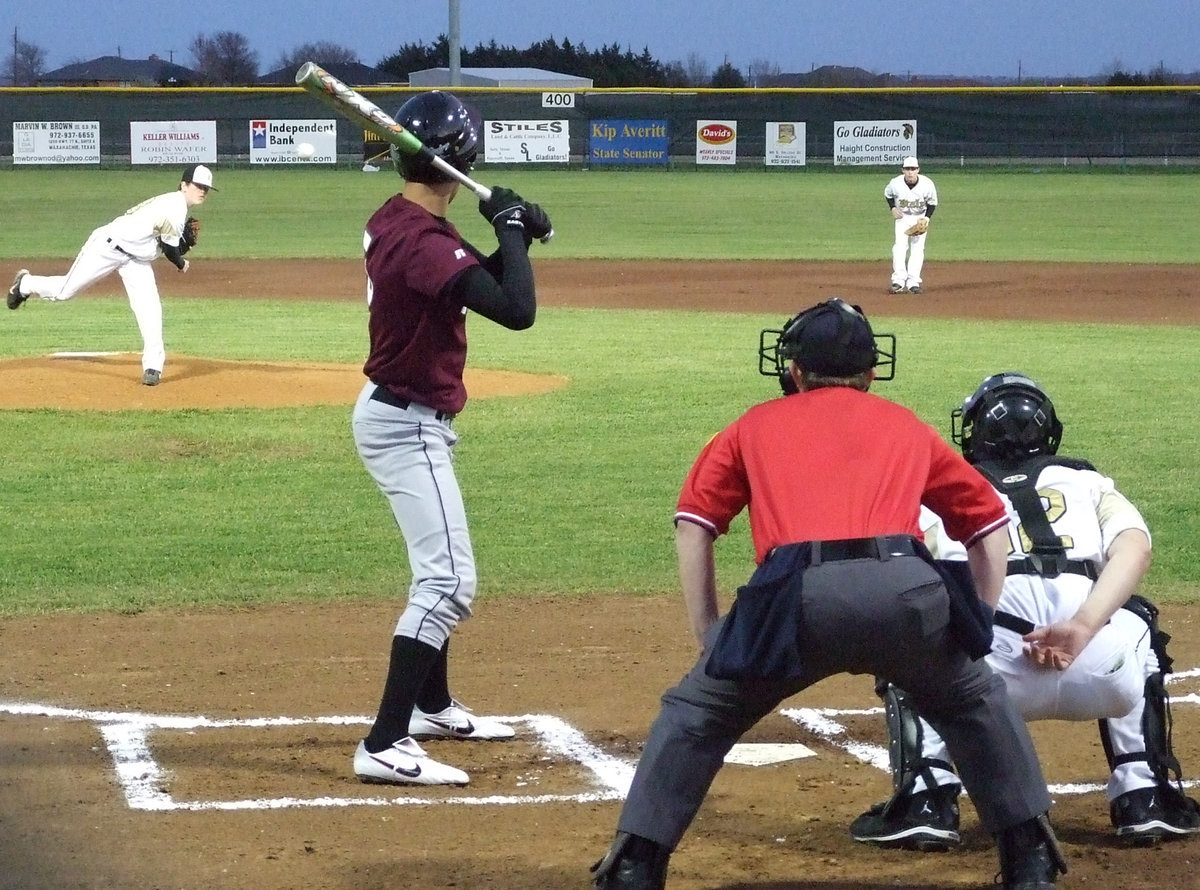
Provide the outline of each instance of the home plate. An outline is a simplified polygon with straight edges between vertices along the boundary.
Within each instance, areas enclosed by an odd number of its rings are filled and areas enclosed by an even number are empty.
[[[725,763],[730,763],[753,766],[769,765],[814,756],[816,752],[802,744],[796,743],[744,743],[735,745],[725,757]]]

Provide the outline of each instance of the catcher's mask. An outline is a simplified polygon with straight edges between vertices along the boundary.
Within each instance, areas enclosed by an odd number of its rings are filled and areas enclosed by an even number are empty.
[[[789,319],[781,329],[765,329],[760,333],[759,370],[761,374],[778,378],[785,395],[798,391],[788,370],[789,363],[794,360],[802,369],[827,376],[850,377],[876,367],[876,380],[890,380],[894,378],[895,338],[892,334],[875,334],[860,307],[835,297],[808,309]]]
[[[416,95],[405,102],[396,113],[396,120],[435,154],[463,173],[469,173],[476,159],[478,151],[478,135],[476,126],[466,106],[455,95],[439,90],[435,90]],[[391,146],[389,152],[396,170],[407,182],[440,183],[453,181],[452,177],[438,170],[419,157],[401,153],[395,146]]]
[[[1034,380],[1017,372],[1007,372],[987,377],[974,393],[964,401],[963,406],[951,413],[951,439],[961,447],[963,456],[972,464],[987,460],[1012,461],[1042,455],[1052,455],[1057,452],[1063,429],[1050,399]]]

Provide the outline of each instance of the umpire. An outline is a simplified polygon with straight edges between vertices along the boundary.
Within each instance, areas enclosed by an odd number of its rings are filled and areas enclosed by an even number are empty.
[[[862,311],[835,298],[798,314],[780,331],[763,331],[759,370],[779,377],[785,396],[752,407],[705,445],[685,481],[674,519],[681,584],[691,627],[703,651],[688,675],[663,695],[607,855],[592,868],[594,886],[606,890],[663,890],[670,856],[697,812],[726,755],[742,735],[786,698],[835,673],[880,674],[906,690],[944,739],[985,828],[997,837],[1003,886],[1009,890],[1046,890],[1066,867],[1045,814],[1052,803],[1026,726],[1007,698],[1003,681],[981,660],[991,633],[977,597],[994,608],[1005,576],[1008,516],[991,486],[927,425],[908,410],[867,392],[884,355],[894,367],[894,350],[882,350]],[[759,566],[727,614],[718,618],[713,542],[746,507]],[[950,533],[967,545],[969,573],[960,583],[935,565],[919,539],[918,517],[922,502],[943,517]]]

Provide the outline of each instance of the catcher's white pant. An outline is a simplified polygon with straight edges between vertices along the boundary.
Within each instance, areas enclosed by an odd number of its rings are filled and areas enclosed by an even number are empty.
[[[1146,751],[1141,719],[1145,708],[1145,679],[1158,671],[1158,661],[1150,646],[1149,627],[1131,611],[1120,608],[1064,672],[1039,666],[1024,655],[1021,635],[996,626],[993,649],[984,659],[1004,679],[1010,699],[1025,721],[1056,719],[1074,721],[1093,721],[1106,717],[1114,756]],[[1110,775],[1107,787],[1109,801],[1133,789],[1152,787],[1157,783],[1147,762],[1138,760],[1119,765]],[[922,719],[924,757],[949,760],[948,750],[934,729]],[[938,785],[958,781],[957,777],[941,769],[932,768]],[[924,790],[925,783],[919,777],[914,790]]]
[[[922,280],[921,273],[923,268],[925,247],[927,234],[911,236],[904,233],[918,219],[917,215],[904,214],[898,219],[894,220],[895,228],[895,236],[892,252],[892,283],[904,288],[921,285]]]
[[[26,275],[21,282],[22,291],[28,295],[55,302],[68,300],[114,271],[120,276],[143,341],[142,368],[162,371],[165,363],[161,300],[152,264],[132,257],[118,250],[102,229],[97,229],[90,235],[66,275],[54,276]]]
[[[359,395],[351,420],[356,447],[365,467],[387,499],[406,545],[412,576],[407,605],[396,624],[395,635],[414,638],[440,650],[457,624],[471,616],[470,606],[476,590],[476,569],[463,501],[452,463],[452,448],[458,440],[448,421],[439,419],[433,409],[414,403],[403,409],[371,398],[377,386],[369,380]]]

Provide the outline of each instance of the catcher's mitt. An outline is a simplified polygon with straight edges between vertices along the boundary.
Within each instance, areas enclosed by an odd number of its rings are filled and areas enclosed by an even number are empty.
[[[200,221],[194,217],[188,216],[181,233],[181,243],[189,249],[195,247],[198,242],[200,227]]]
[[[912,225],[905,230],[905,234],[909,236],[915,236],[925,234],[929,227],[929,221],[928,217],[922,216],[917,219]]]

